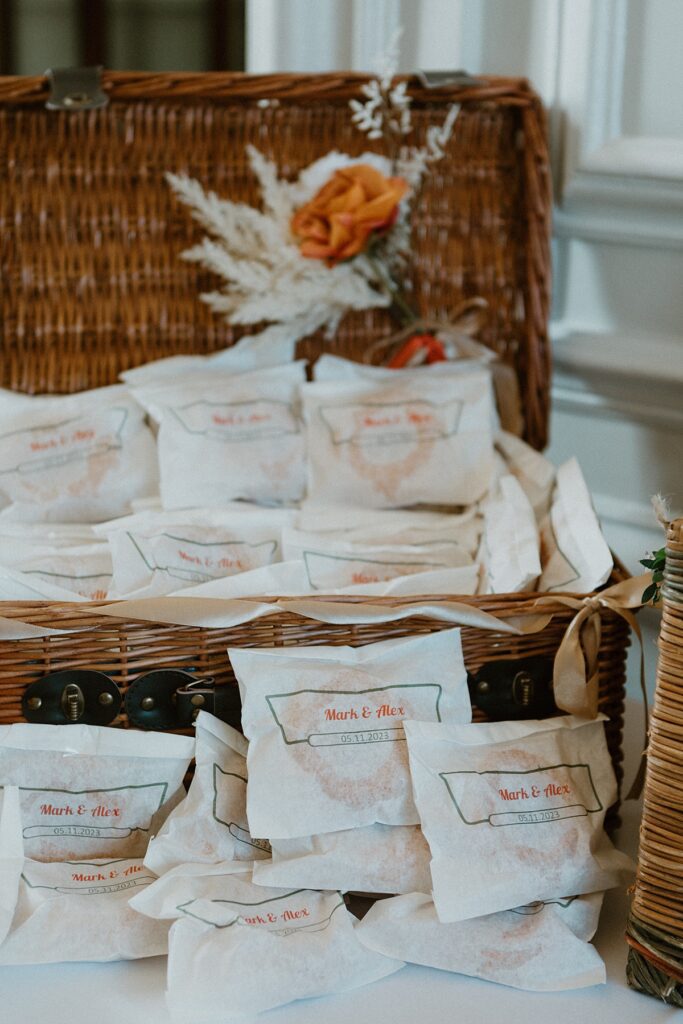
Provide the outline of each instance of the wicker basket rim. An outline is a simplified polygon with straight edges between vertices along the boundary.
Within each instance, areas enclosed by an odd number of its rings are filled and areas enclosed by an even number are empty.
[[[344,71],[302,75],[297,73],[253,74],[242,72],[165,72],[103,71],[101,88],[113,99],[127,100],[136,99],[152,102],[162,102],[171,98],[233,99],[238,100],[267,98],[300,102],[306,100],[344,103],[358,94],[359,87],[370,78],[369,73]],[[425,87],[416,75],[399,75],[395,80],[408,82],[413,101],[419,105],[442,103],[450,99],[460,102],[473,102],[489,100],[537,105],[540,101],[526,78],[487,75],[476,80],[476,84]],[[45,103],[50,93],[50,78],[46,75],[33,76],[0,76],[0,103]]]

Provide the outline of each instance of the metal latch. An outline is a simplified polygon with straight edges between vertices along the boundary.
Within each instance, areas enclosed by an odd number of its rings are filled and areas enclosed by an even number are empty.
[[[447,86],[455,86],[465,88],[470,88],[482,86],[486,84],[482,79],[477,79],[464,70],[460,69],[456,70],[435,70],[431,71],[421,70],[417,72],[418,79],[423,87],[429,89],[439,88]]]
[[[72,724],[107,725],[117,717],[121,706],[121,697],[118,689],[111,679],[103,673],[92,670],[69,669],[51,673],[28,686],[22,698],[22,712],[27,721],[34,723],[53,724]]]
[[[125,708],[130,721],[139,728],[162,730],[191,727],[200,710],[206,710],[241,731],[241,706],[238,687],[226,685],[216,686],[212,677],[197,676],[183,670],[163,669],[145,673],[132,683],[125,695]]]
[[[518,660],[505,660],[487,663],[474,674],[468,674],[468,684],[472,702],[492,720],[543,718],[559,713],[554,700],[553,687],[553,658],[537,656]]]
[[[92,67],[58,68],[46,70],[46,75],[50,82],[50,95],[46,103],[46,109],[72,111],[96,109],[108,106],[109,98],[102,88],[102,66]]]
[[[238,686],[222,686],[216,687],[213,678],[195,679],[185,687],[178,690],[176,694],[176,706],[179,716],[185,717],[190,716],[193,721],[201,710],[205,710],[231,725],[241,732],[241,704]]]

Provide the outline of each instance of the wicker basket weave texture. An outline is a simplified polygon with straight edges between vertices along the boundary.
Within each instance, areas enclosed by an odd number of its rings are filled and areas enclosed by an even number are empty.
[[[683,520],[676,520],[668,529],[662,601],[662,615],[654,706],[651,719],[637,875],[627,933],[630,946],[627,975],[630,985],[683,1008]]]
[[[332,149],[358,154],[372,146],[351,122],[348,102],[365,79],[359,75],[287,76],[113,74],[104,76],[110,103],[106,109],[80,112],[46,111],[47,86],[44,78],[0,78],[0,289],[3,315],[0,319],[0,385],[30,392],[69,392],[112,383],[122,369],[175,353],[214,351],[231,343],[240,335],[196,300],[199,293],[215,287],[215,280],[177,259],[180,252],[198,239],[200,231],[163,181],[164,171],[185,171],[221,195],[251,203],[260,201],[244,147],[250,143],[275,160],[286,178]],[[548,343],[550,187],[543,112],[537,97],[522,80],[492,79],[476,88],[427,90],[413,84],[415,132],[409,142],[420,143],[429,124],[440,123],[453,99],[463,105],[444,159],[435,164],[413,214],[414,298],[421,314],[444,318],[464,299],[482,295],[491,309],[482,340],[516,368],[521,383],[527,440],[540,449],[546,442],[550,364]],[[386,312],[347,316],[333,342],[317,336],[302,343],[299,355],[313,359],[324,348],[360,360],[368,342],[391,326]]]
[[[0,385],[30,392],[68,392],[112,383],[121,369],[175,353],[214,351],[235,341],[239,334],[197,302],[197,294],[217,284],[177,257],[201,236],[185,209],[174,201],[162,178],[165,170],[186,171],[225,196],[255,202],[259,198],[243,149],[250,142],[274,159],[287,176],[333,148],[359,155],[369,145],[349,121],[348,103],[366,79],[360,75],[267,76],[124,73],[104,76],[111,104],[103,110],[65,113],[43,109],[49,91],[45,78],[0,78]],[[465,299],[483,295],[491,310],[481,339],[514,366],[519,379],[528,441],[540,449],[546,441],[550,368],[548,341],[550,182],[544,115],[538,98],[524,80],[492,78],[475,87],[426,90],[411,80],[419,143],[428,124],[441,121],[453,100],[463,104],[445,159],[435,166],[413,215],[415,298],[423,316],[444,318]],[[0,723],[21,720],[21,697],[27,685],[52,670],[83,666],[107,672],[123,690],[146,668],[178,667],[213,676],[219,685],[235,682],[225,651],[231,645],[356,644],[444,628],[440,621],[421,616],[379,626],[329,626],[289,612],[228,630],[190,628],[107,618],[93,604],[21,603],[3,605],[2,616],[72,633],[3,642],[0,651]],[[599,664],[599,707],[608,717],[608,743],[620,779],[627,626],[616,614],[604,614]],[[558,602],[549,627],[527,638],[463,628],[465,662],[471,672],[488,662],[554,654],[573,613]],[[349,315],[332,341],[317,336],[301,343],[299,355],[314,359],[323,348],[359,360],[370,342],[391,327],[385,313]],[[507,618],[537,614],[535,593],[462,598],[462,602]],[[373,601],[391,607],[404,602],[386,598]]]

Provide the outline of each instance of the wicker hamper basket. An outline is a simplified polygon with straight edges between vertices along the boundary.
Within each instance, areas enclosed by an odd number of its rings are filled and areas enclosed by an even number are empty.
[[[630,946],[627,969],[628,982],[634,988],[655,996],[677,1007],[683,1007],[683,710],[683,520],[678,519],[668,530],[662,599],[662,617],[654,704],[650,725],[638,867],[627,931],[627,940]]]
[[[291,175],[332,148],[359,154],[369,143],[350,123],[348,102],[365,79],[359,75],[278,76],[106,74],[102,85],[110,103],[99,110],[46,110],[50,82],[44,78],[0,78],[0,289],[2,295],[0,385],[29,392],[69,392],[112,383],[121,369],[174,353],[215,351],[235,341],[237,334],[196,300],[214,282],[177,257],[199,234],[162,179],[165,170],[185,171],[223,195],[254,202],[256,194],[243,149],[249,141],[277,160],[284,175]],[[417,141],[454,100],[462,106],[445,158],[434,167],[414,212],[414,299],[422,315],[443,318],[464,299],[481,296],[489,303],[489,318],[480,338],[515,368],[520,383],[527,441],[541,449],[546,441],[550,363],[548,347],[550,187],[544,116],[539,100],[524,80],[492,78],[468,86],[428,89],[411,80]],[[65,668],[92,668],[107,672],[124,693],[139,673],[164,665],[212,676],[218,685],[235,683],[224,649],[230,645],[351,644],[443,628],[445,623],[423,615],[388,624],[333,626],[286,612],[226,631],[111,619],[92,604],[19,603],[1,608],[2,617],[68,632],[3,641],[0,651],[0,723],[21,720],[24,689],[46,673]],[[541,633],[519,637],[467,627],[462,632],[469,672],[494,663],[553,656],[574,611],[558,601],[545,608],[553,619]],[[603,615],[599,668],[599,704],[609,717],[608,738],[619,776],[628,625],[609,609]],[[348,316],[331,343],[316,336],[301,343],[299,354],[313,359],[324,348],[360,360],[368,344],[390,328],[384,311]],[[535,594],[463,598],[462,602],[505,618],[535,615]],[[388,599],[372,601],[390,607],[402,602]],[[128,724],[124,714],[114,724]]]

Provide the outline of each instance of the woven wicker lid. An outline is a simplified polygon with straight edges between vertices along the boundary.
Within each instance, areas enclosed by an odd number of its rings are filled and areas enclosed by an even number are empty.
[[[70,112],[45,110],[49,84],[45,78],[0,78],[0,289],[2,294],[0,385],[30,392],[69,392],[113,382],[121,369],[177,352],[209,352],[233,343],[240,335],[198,302],[199,292],[215,287],[216,281],[177,258],[201,233],[171,194],[162,176],[168,170],[187,172],[222,195],[256,204],[259,196],[244,154],[249,142],[277,161],[283,175],[289,176],[333,148],[356,155],[369,147],[366,138],[351,125],[347,103],[366,78],[357,75],[275,76],[110,73],[103,78],[110,105],[100,110]],[[491,311],[481,339],[516,368],[523,393],[527,440],[541,448],[546,441],[550,366],[548,346],[550,185],[543,112],[539,100],[524,80],[492,78],[475,87],[428,90],[411,81],[416,143],[454,100],[463,105],[444,159],[435,166],[413,214],[415,302],[423,315],[445,318],[463,299],[483,295]],[[384,312],[348,316],[334,340],[307,339],[300,345],[301,356],[315,357],[323,349],[359,359],[369,342],[393,326]]]

